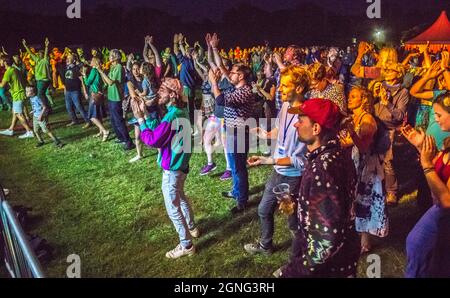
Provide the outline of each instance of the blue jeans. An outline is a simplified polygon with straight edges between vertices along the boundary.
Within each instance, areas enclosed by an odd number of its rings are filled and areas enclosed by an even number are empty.
[[[433,250],[437,241],[438,229],[438,223],[441,213],[441,208],[434,204],[420,219],[408,235],[406,240],[407,262],[405,273],[405,278],[421,278],[428,277],[428,271]]]
[[[232,193],[234,197],[240,205],[244,205],[247,203],[248,199],[249,186],[248,179],[247,161],[248,153],[227,153],[228,159],[230,164],[231,172],[232,172],[233,186]]]
[[[125,119],[123,117],[122,101],[114,101],[108,100],[108,109],[109,107],[111,125],[113,128],[117,138],[118,139],[122,142],[126,143],[128,147],[129,146],[133,143],[129,135],[129,133],[125,123]]]
[[[162,191],[164,198],[165,205],[167,213],[173,224],[179,236],[180,242],[181,245],[186,248],[192,245],[192,238],[189,231],[195,228],[194,217],[191,206],[184,193],[184,185],[187,175],[180,171],[170,171],[164,170],[162,178]]]
[[[298,196],[301,177],[290,177],[281,175],[274,170],[266,185],[264,193],[258,207],[258,215],[260,220],[261,234],[260,243],[264,248],[268,248],[272,247],[272,240],[274,232],[274,214],[278,206],[277,198],[273,191],[273,188],[280,184],[285,183],[289,184],[291,193],[295,198]],[[288,217],[288,226],[291,231],[296,232],[298,229],[297,208],[294,208],[294,213]]]
[[[90,122],[88,118],[88,116],[80,100],[81,95],[80,91],[66,91],[65,96],[65,100],[67,112],[68,112],[71,118],[72,122],[77,122],[77,119],[76,114],[74,110],[74,106],[82,116],[85,122],[88,123]]]
[[[248,129],[242,130],[238,130],[230,127],[226,127],[226,150],[230,168],[232,173],[233,185],[232,194],[237,201],[238,205],[244,206],[248,200],[249,185],[248,178],[247,161],[249,149],[249,138]]]

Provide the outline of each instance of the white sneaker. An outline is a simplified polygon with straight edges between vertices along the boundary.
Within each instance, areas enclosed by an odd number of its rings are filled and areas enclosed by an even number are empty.
[[[195,248],[193,244],[190,249],[188,249],[184,248],[181,244],[178,244],[174,249],[166,253],[166,257],[172,259],[176,259],[187,255],[188,256],[192,256],[194,253],[195,255]]]
[[[4,130],[0,131],[0,135],[11,136],[15,135],[14,134],[14,131],[9,129]]]
[[[10,194],[10,190],[8,189],[3,189],[3,191],[6,197],[7,196]]]
[[[189,230],[190,234],[193,238],[199,238],[200,234],[199,230],[197,227],[192,230]]]
[[[129,163],[133,163],[138,161],[142,159],[143,157],[138,155],[133,158],[129,160]]]
[[[30,131],[27,132],[22,135],[18,137],[19,139],[32,138],[34,137],[34,133]]]

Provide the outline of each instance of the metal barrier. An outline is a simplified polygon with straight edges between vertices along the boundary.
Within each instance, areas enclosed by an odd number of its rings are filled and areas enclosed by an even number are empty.
[[[43,278],[45,277],[38,260],[30,246],[27,237],[15,215],[14,210],[6,200],[3,188],[0,184],[0,237],[3,236],[4,263],[12,278]]]

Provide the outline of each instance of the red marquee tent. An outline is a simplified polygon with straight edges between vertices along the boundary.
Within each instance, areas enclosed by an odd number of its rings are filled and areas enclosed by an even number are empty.
[[[442,11],[438,19],[434,23],[434,24],[421,34],[407,42],[406,43],[406,49],[421,48],[425,47],[428,41],[430,42],[430,47],[431,51],[439,51],[444,45],[450,50],[450,22],[447,16],[446,11]]]

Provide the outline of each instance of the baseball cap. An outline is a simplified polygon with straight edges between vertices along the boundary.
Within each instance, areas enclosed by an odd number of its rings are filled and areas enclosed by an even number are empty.
[[[313,98],[313,99],[306,100],[303,104],[289,108],[288,112],[292,114],[296,114],[308,116],[312,120],[317,123],[318,123],[323,127],[330,129],[336,128],[336,125],[340,119],[341,115],[340,111],[338,106],[328,99]]]

